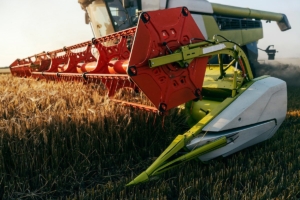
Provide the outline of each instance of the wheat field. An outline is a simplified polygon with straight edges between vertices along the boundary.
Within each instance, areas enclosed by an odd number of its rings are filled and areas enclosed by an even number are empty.
[[[98,85],[67,82],[48,82],[29,79],[16,78],[8,75],[0,75],[0,199],[199,199],[203,200],[218,199],[300,199],[300,143],[299,124],[300,106],[299,101],[300,87],[288,87],[288,110],[286,119],[273,138],[260,144],[253,146],[226,158],[213,160],[206,164],[195,161],[189,162],[164,174],[157,180],[131,187],[124,186],[152,163],[176,136],[187,130],[186,117],[180,111],[174,110],[165,118],[149,113],[109,102],[105,96],[103,88]]]

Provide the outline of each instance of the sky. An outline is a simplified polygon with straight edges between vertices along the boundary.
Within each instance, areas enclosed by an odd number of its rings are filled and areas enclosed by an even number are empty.
[[[43,0],[0,0],[0,67],[9,66],[16,58],[23,58],[45,51],[52,51],[63,47],[90,40],[93,36],[92,31],[90,26],[85,24],[84,12],[76,0],[53,0],[49,1]],[[300,58],[300,11],[300,0],[251,0],[247,1],[235,0],[210,0],[210,2],[218,3],[241,7],[245,7],[260,10],[282,13],[286,14],[293,29],[283,32],[282,33],[275,22],[269,23],[263,22],[264,34],[264,38],[259,41],[258,46],[263,49],[270,45],[275,45],[275,48],[278,52],[276,57],[281,58]],[[266,59],[267,55],[263,52],[260,52],[259,59]]]

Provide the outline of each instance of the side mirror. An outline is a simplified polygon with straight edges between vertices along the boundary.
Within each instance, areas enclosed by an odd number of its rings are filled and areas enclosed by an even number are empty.
[[[276,50],[276,49],[270,49],[272,46],[274,48],[274,45],[269,45],[266,49],[265,51],[268,55],[268,60],[274,60],[275,59],[275,55],[277,51]]]
[[[274,45],[269,45],[265,50],[258,48],[258,49],[266,52],[268,56],[268,60],[275,60],[275,54],[279,51],[276,51],[276,49],[270,49],[272,46],[274,48]]]

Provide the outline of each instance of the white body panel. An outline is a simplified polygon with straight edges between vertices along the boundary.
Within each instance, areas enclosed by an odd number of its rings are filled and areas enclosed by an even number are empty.
[[[286,83],[279,79],[273,77],[270,77],[257,81],[253,84],[231,104],[217,116],[208,124],[203,128],[203,131],[210,131],[215,132],[222,131],[253,124],[260,122],[266,121],[272,119],[276,119],[278,124],[281,124],[285,118],[287,109],[287,100]]]
[[[143,12],[156,10],[160,10],[160,6],[162,2],[159,0],[143,0],[142,3],[142,10]],[[166,8],[161,8],[164,9]]]
[[[192,14],[192,16],[196,23],[199,28],[199,29],[203,35],[205,39],[208,39],[208,37],[206,29],[202,15],[198,14]]]
[[[208,13],[212,14],[213,12],[212,6],[211,5],[208,1],[204,0],[169,0],[168,3],[168,8],[182,7],[184,6],[188,8],[190,10],[188,11],[203,13]],[[166,9],[167,4],[167,0],[150,0],[152,1],[146,0],[142,0],[142,10],[145,11],[149,11]]]
[[[208,1],[204,0],[169,0],[168,4],[168,8],[182,7],[184,6],[188,8],[191,12],[203,13],[207,13],[212,14],[213,10],[211,5]],[[147,0],[143,0],[142,3],[142,10],[145,11],[161,10],[166,9],[167,0],[153,0],[149,1]],[[201,14],[192,14],[193,17],[197,25],[201,31],[205,39],[208,39],[208,37],[206,29],[203,18]]]
[[[212,6],[211,5],[208,1],[204,0],[169,0],[168,7],[169,8],[182,7],[184,6],[188,8],[190,12],[208,13],[212,14],[213,12]]]
[[[224,157],[248,147],[268,139],[273,136],[280,126],[285,118],[287,107],[287,102],[286,83],[279,79],[271,77],[266,78],[256,82],[252,85],[224,110],[202,129],[205,134],[203,134],[193,139],[186,147],[191,150],[196,148],[222,136],[233,136],[229,139],[234,139],[234,141],[228,140],[228,144],[225,146],[199,157],[200,160],[205,161],[221,156]]]
[[[207,143],[216,139],[222,136],[232,136],[233,140],[228,140],[228,144],[223,147],[203,155],[199,157],[200,160],[205,161],[210,160],[219,156],[225,157],[236,152],[253,145],[268,139],[276,132],[279,127],[275,122],[275,120],[270,121],[258,124],[248,127],[237,129],[232,131],[228,131],[215,133],[206,133],[205,136],[200,136],[192,140],[187,146],[191,150],[196,148]]]

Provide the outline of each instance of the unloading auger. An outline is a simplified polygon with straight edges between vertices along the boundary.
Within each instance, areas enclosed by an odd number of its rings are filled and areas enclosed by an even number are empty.
[[[174,167],[192,159],[198,159],[205,161],[221,156],[226,156],[263,141],[273,136],[285,118],[287,106],[286,83],[279,79],[267,76],[254,78],[247,55],[239,44],[219,34],[207,38],[196,23],[187,7],[178,7],[167,9],[143,12],[139,15],[137,26],[94,39],[90,41],[49,52],[45,52],[23,59],[18,59],[11,64],[10,69],[14,76],[61,81],[81,81],[85,83],[100,83],[106,86],[110,100],[126,105],[163,115],[167,114],[168,110],[184,104],[188,118],[188,122],[191,127],[186,133],[177,136],[169,146],[156,160],[152,165],[127,185],[132,185],[147,181]],[[116,91],[124,88],[130,88],[136,92],[143,92],[154,105],[151,106],[115,99]],[[217,63],[213,62],[216,57]]]

